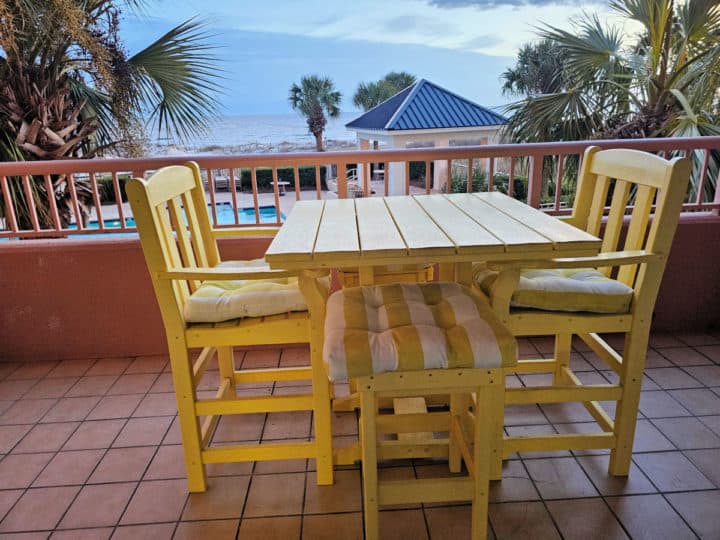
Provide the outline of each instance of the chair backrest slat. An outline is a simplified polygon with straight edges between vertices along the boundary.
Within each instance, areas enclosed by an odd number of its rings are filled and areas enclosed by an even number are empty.
[[[639,185],[636,190],[635,199],[624,245],[624,250],[643,250],[647,235],[649,220],[652,210],[657,189],[648,185]],[[637,265],[629,265],[620,268],[618,272],[617,279],[631,287],[637,274]]]
[[[691,164],[688,158],[675,158],[667,160],[646,152],[624,149],[601,150],[596,147],[590,147],[585,152],[578,182],[577,194],[570,222],[603,239],[601,251],[606,252],[619,250],[624,222],[629,221],[622,250],[643,250],[662,256],[656,261],[639,265],[625,265],[618,270],[616,278],[635,289],[633,309],[652,309],[675,231],[690,177]],[[609,211],[606,218],[604,232],[602,227],[604,208],[612,185],[612,194]],[[634,199],[631,215],[626,217],[626,209],[630,198]],[[599,268],[607,275],[611,275],[612,268]]]
[[[616,251],[619,245],[619,241],[624,221],[626,208],[631,188],[631,183],[624,180],[618,180],[614,182],[612,198],[603,236],[603,241],[601,251],[604,252]]]
[[[193,245],[193,241],[192,234],[187,225],[185,217],[186,212],[180,202],[179,198],[172,198],[168,203],[170,219],[177,243],[181,262],[180,266],[192,268],[202,265],[196,258],[195,249]],[[199,287],[201,282],[197,280],[189,280],[188,284],[192,293]],[[188,208],[186,213],[191,214],[191,212]]]
[[[599,236],[603,218],[605,205],[610,186],[610,178],[600,175],[595,178],[594,184],[595,188],[591,195],[591,199],[585,219],[587,224],[585,230],[595,236]]]

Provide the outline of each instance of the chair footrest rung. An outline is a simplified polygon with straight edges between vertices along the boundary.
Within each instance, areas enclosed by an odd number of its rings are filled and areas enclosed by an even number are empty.
[[[240,445],[226,445],[207,448],[202,451],[202,460],[204,464],[256,461],[304,458],[315,458],[317,453],[316,444],[312,442],[298,442],[294,443],[271,443]]]
[[[250,369],[236,370],[234,373],[234,379],[236,383],[266,382],[298,380],[312,380],[312,369],[309,367],[294,367],[292,368],[256,369]]]
[[[582,450],[593,449],[614,448],[616,444],[616,436],[612,433],[580,433],[572,434],[557,434],[537,436],[503,437],[503,457],[504,459],[514,452],[552,451],[557,450]]]
[[[377,453],[378,459],[383,460],[402,459],[419,458],[417,459],[442,458],[447,458],[449,454],[449,438],[443,438],[435,439],[430,438],[426,439],[411,441],[384,441],[378,442]]]
[[[622,387],[614,384],[595,384],[597,385],[565,386],[545,386],[514,388],[506,388],[505,393],[505,404],[511,404],[577,402],[604,401],[618,401],[622,395]]]
[[[465,476],[466,477],[455,477],[389,481],[382,481],[378,483],[378,504],[383,505],[464,501],[473,500],[474,484],[473,478]]]
[[[301,394],[299,395],[252,397],[241,397],[229,399],[211,399],[199,400],[196,405],[196,415],[201,416],[231,414],[242,414],[271,412],[304,411],[313,409],[313,394]]]

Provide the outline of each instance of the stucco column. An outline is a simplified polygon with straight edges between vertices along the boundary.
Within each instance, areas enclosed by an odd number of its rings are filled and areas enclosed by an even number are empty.
[[[367,169],[368,179],[369,177],[369,164],[357,163],[357,179],[360,186],[365,186],[365,173]],[[359,147],[360,151],[370,150],[370,140],[358,137]]]
[[[388,169],[385,173],[387,177],[389,195],[405,195],[405,162],[390,162],[388,165]],[[391,137],[391,148],[404,149],[405,147],[405,140],[401,137]]]
[[[434,160],[434,170],[432,188],[434,190],[441,191],[444,184],[450,181],[448,177],[449,172],[448,169],[448,160]],[[450,139],[446,136],[440,136],[435,138],[434,145],[436,148],[449,146]]]

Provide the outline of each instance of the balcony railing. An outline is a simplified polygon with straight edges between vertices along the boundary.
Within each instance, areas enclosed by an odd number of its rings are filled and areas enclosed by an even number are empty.
[[[109,159],[0,163],[0,239],[38,238],[113,233],[131,233],[135,230],[128,204],[123,202],[123,185],[126,178],[146,176],[158,168],[191,160],[199,163],[207,185],[212,220],[218,228],[250,226],[267,221],[261,210],[261,200],[271,201],[276,209],[269,219],[271,223],[282,223],[280,196],[293,194],[295,199],[400,194],[462,189],[467,191],[500,189],[534,206],[556,214],[567,212],[572,205],[576,173],[582,153],[589,144],[610,148],[632,148],[659,153],[664,156],[693,155],[693,177],[684,208],[688,211],[719,213],[720,193],[717,189],[718,168],[711,155],[720,156],[720,137],[691,138],[593,141],[397,150],[216,156],[179,156],[142,159]],[[232,207],[232,218],[225,224],[219,218],[218,204],[222,197]],[[238,209],[249,213],[249,220],[240,220]],[[267,180],[264,194],[260,180],[263,176]],[[47,197],[47,193],[63,193],[62,197]],[[220,195],[225,188],[230,195]]]

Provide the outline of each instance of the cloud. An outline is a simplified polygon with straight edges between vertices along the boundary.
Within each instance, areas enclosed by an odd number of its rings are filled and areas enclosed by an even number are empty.
[[[488,9],[492,9],[505,6],[513,7],[534,6],[559,5],[566,5],[576,7],[581,7],[588,4],[606,4],[606,0],[503,0],[426,0],[429,5],[441,8],[452,8],[475,7],[482,10]]]
[[[502,39],[496,36],[488,35],[481,35],[467,41],[462,44],[462,49],[468,50],[472,50],[485,48],[494,46],[500,44],[502,41]]]
[[[446,35],[453,30],[452,26],[442,21],[428,17],[413,15],[403,15],[387,19],[384,23],[384,31],[391,32],[406,32],[411,33],[417,31],[426,36],[439,36]]]

